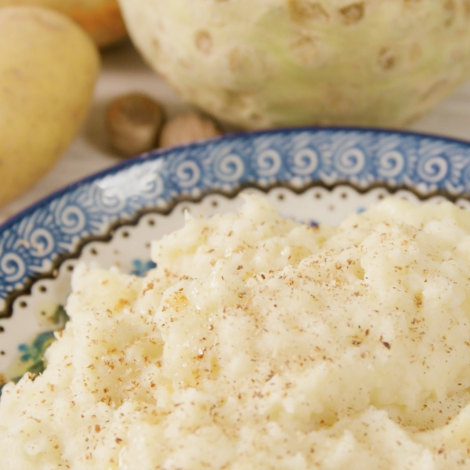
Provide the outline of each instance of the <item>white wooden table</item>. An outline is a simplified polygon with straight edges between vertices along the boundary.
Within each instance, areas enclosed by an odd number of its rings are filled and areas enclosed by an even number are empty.
[[[104,129],[104,113],[107,105],[112,98],[124,93],[134,91],[143,91],[154,97],[164,105],[169,117],[188,108],[157,75],[152,72],[143,62],[130,44],[126,44],[105,53],[103,57],[103,70],[96,87],[94,103],[88,119],[79,135],[57,165],[29,191],[8,205],[0,208],[0,223],[50,193],[85,176],[106,168],[120,161],[108,147]],[[430,133],[462,139],[470,141],[470,80],[430,114],[408,128],[415,131]]]

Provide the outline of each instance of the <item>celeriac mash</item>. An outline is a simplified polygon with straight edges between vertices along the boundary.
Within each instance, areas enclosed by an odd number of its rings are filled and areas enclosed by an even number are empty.
[[[34,380],[26,375],[18,384],[5,386],[0,404],[0,469],[5,470],[207,470],[407,469],[444,470],[470,467],[470,214],[450,204],[414,206],[391,198],[361,215],[352,214],[338,227],[308,227],[280,217],[266,200],[250,196],[238,215],[216,216],[210,219],[188,219],[184,228],[152,244],[152,257],[159,265],[143,279],[82,264],[75,272],[67,310],[72,319],[47,352],[47,370]]]

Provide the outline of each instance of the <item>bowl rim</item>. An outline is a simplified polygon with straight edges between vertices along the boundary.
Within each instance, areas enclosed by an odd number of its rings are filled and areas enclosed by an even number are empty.
[[[161,149],[156,149],[140,154],[117,163],[103,170],[98,171],[60,188],[41,198],[7,219],[0,226],[0,234],[40,207],[65,194],[84,185],[107,176],[111,176],[127,168],[147,160],[157,160],[176,151],[190,150],[205,146],[212,142],[229,142],[235,140],[242,140],[247,137],[280,134],[296,134],[307,131],[342,131],[354,133],[365,133],[406,136],[411,137],[432,139],[466,146],[470,149],[470,141],[430,133],[426,133],[404,130],[397,130],[386,128],[374,128],[335,126],[308,126],[304,127],[282,128],[275,129],[252,131],[241,131],[184,145]]]

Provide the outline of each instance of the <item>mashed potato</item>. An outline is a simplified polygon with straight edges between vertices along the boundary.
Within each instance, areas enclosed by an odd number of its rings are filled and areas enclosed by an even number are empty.
[[[71,320],[57,342],[47,352],[48,369],[34,380],[26,375],[17,385],[6,385],[0,406],[0,469],[5,470],[203,470],[412,469],[428,470],[470,468],[470,214],[449,203],[414,207],[404,201],[388,200],[360,215],[353,214],[337,228],[311,228],[283,218],[263,199],[250,197],[239,214],[187,220],[185,227],[152,245],[152,256],[159,266],[142,279],[83,265],[76,270],[67,309]]]

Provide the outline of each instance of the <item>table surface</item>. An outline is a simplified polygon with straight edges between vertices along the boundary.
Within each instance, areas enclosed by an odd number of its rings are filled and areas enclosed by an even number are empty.
[[[169,117],[185,110],[189,109],[165,83],[146,66],[130,43],[127,43],[103,53],[103,69],[97,84],[92,108],[81,132],[55,167],[32,188],[16,200],[0,209],[0,223],[52,192],[83,177],[114,165],[120,161],[108,146],[104,128],[104,116],[106,108],[111,99],[122,94],[133,91],[143,91],[162,103]],[[457,138],[470,141],[470,80],[432,112],[409,127],[410,130]]]

